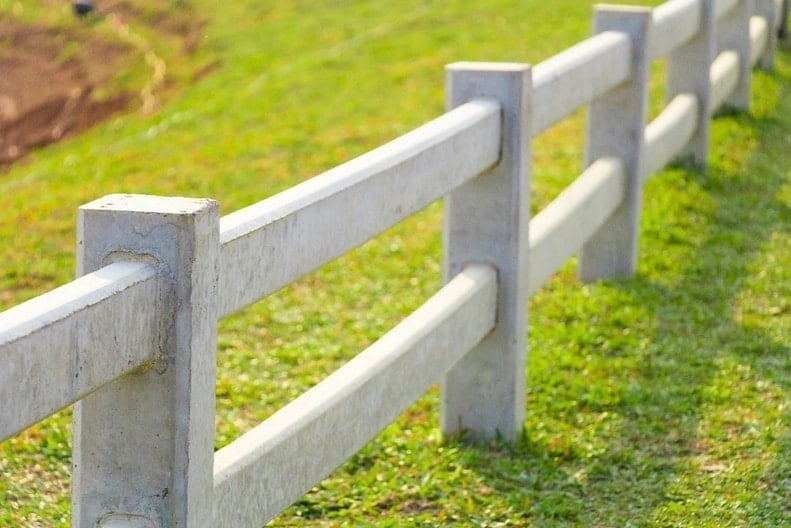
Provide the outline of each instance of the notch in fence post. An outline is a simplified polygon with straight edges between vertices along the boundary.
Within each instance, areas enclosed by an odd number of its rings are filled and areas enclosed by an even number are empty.
[[[532,83],[531,70],[528,65],[507,63],[458,63],[447,66],[447,108],[452,109],[478,97],[498,98],[502,108],[502,147],[499,163],[452,193],[445,199],[444,248],[444,271],[446,283],[469,262],[485,262],[493,264],[498,270],[497,326],[489,335],[449,370],[442,383],[441,427],[446,436],[461,436],[468,440],[493,438],[499,435],[508,441],[514,441],[521,432],[524,420],[526,363],[527,273],[531,134],[529,128]]]
[[[603,278],[632,275],[636,270],[641,209],[643,180],[641,172],[647,111],[648,74],[649,58],[648,52],[649,32],[652,22],[650,8],[619,6],[596,6],[593,26],[595,35],[606,31],[616,31],[628,34],[632,43],[631,78],[596,100],[589,106],[586,135],[585,165],[589,166],[600,158],[610,156],[621,159],[626,175],[626,189],[622,203],[598,231],[584,245],[580,256],[579,275],[582,280],[587,282]]]
[[[697,97],[699,105],[698,121],[694,135],[681,153],[679,157],[689,157],[694,165],[700,168],[706,168],[710,141],[710,98],[711,90],[710,67],[714,59],[715,49],[714,0],[701,0],[701,20],[698,34],[692,39],[675,50],[668,56],[666,79],[666,102],[670,102],[675,96],[685,93],[692,93]]]
[[[778,41],[778,30],[777,32],[779,14],[775,0],[757,0],[756,10],[758,14],[766,20],[767,29],[766,44],[760,59],[760,67],[765,70],[773,70],[775,61],[775,53]]]
[[[161,324],[160,335],[152,337],[152,347],[157,347],[157,359],[141,370],[118,379],[76,404],[74,416],[72,520],[73,528],[105,528],[123,526],[195,528],[213,526],[213,490],[215,363],[219,240],[218,206],[215,201],[130,195],[111,195],[80,207],[78,218],[78,275],[86,274],[115,261],[140,260],[155,264],[160,272],[160,296],[142,309],[159,310]]]
[[[752,0],[740,0],[733,8],[717,22],[716,35],[718,53],[727,50],[735,51],[739,58],[739,75],[738,82],[732,93],[724,102],[724,106],[738,110],[748,110],[750,101],[751,59],[750,17],[754,11]]]

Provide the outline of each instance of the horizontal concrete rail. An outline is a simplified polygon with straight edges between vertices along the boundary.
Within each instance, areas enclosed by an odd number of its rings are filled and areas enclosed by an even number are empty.
[[[676,0],[662,4],[652,11],[653,26],[650,37],[649,56],[651,60],[662,57],[694,37],[699,31],[703,12],[701,0]]]
[[[224,316],[273,292],[346,252],[448,193],[497,163],[501,146],[501,110],[497,100],[479,99],[458,107],[429,123],[383,146],[275,196],[221,218],[221,264],[219,314]]]
[[[497,278],[495,270],[487,265],[474,265],[466,268],[420,308],[387,334],[344,366],[239,439],[215,454],[215,517],[218,525],[240,528],[258,528],[285,508],[346,460],[393,420],[432,385],[463,355],[489,333],[495,324]]]
[[[592,101],[631,76],[631,44],[628,35],[618,32],[605,32],[586,40],[540,63],[533,68],[533,92],[531,134],[536,135],[548,128],[576,110]]]
[[[740,0],[719,0],[714,2],[714,13],[716,19],[720,19],[728,14],[738,5]]]
[[[158,328],[156,304],[158,285],[155,267],[140,263],[115,263],[24,303],[0,314],[0,440],[15,434],[66,406],[73,403],[107,383],[151,360],[157,350]]]
[[[752,16],[750,19],[750,38],[751,42],[750,49],[750,55],[751,65],[755,66],[760,59],[767,45],[769,34],[769,30],[767,21],[764,17],[758,16]]]
[[[737,86],[739,81],[739,57],[737,53],[733,51],[724,51],[719,54],[712,64],[710,70],[711,85],[710,100],[710,114],[714,114],[720,108]]]
[[[643,179],[648,179],[652,174],[661,169],[681,152],[695,133],[700,111],[700,104],[695,94],[680,94],[672,99],[662,112],[646,127],[645,136],[645,156],[641,173]]]
[[[623,199],[625,191],[625,175],[622,163],[614,158],[602,158],[595,162],[554,200],[530,221],[530,227],[528,283],[529,287],[529,295],[533,295],[572,254],[579,250],[588,238],[599,229],[620,204]]]

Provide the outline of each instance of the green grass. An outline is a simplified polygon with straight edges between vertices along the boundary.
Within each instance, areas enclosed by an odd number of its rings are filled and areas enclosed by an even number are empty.
[[[530,302],[528,404],[524,435],[517,444],[462,445],[440,439],[436,389],[429,392],[352,459],[273,522],[275,526],[767,526],[791,525],[791,236],[791,52],[782,49],[775,74],[755,73],[751,113],[723,116],[714,123],[711,157],[706,173],[675,166],[652,179],[646,188],[639,270],[634,278],[584,285],[575,281],[572,261]],[[587,36],[592,1],[571,2],[561,8],[550,2],[350,2],[229,2],[222,6],[203,0],[190,3],[191,10],[207,17],[200,51],[178,67],[185,73],[217,62],[216,70],[200,82],[182,85],[155,116],[125,115],[79,138],[40,151],[0,179],[0,310],[70,280],[73,274],[75,209],[82,203],[115,191],[215,197],[226,213],[284,189],[421,124],[443,111],[443,64],[459,60],[538,62]],[[433,293],[440,284],[440,204],[436,205],[270,298],[220,323],[216,447],[226,445],[375,340]],[[69,410],[0,445],[0,526],[68,526]],[[534,145],[533,210],[543,207],[580,169],[582,122],[578,115],[547,132]],[[47,14],[32,0],[21,16],[68,25],[68,12]],[[144,65],[135,65],[128,82],[144,77]],[[11,12],[16,2],[0,0],[0,13]],[[169,57],[168,42],[151,41]]]

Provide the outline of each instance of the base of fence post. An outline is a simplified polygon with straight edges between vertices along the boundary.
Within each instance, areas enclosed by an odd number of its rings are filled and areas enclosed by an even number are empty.
[[[145,368],[110,383],[75,405],[74,421],[72,527],[94,528],[127,519],[135,526],[213,527],[213,455],[215,364],[219,238],[218,206],[214,201],[125,195],[112,195],[80,207],[78,225],[78,275],[83,275],[115,261],[142,260],[157,265],[161,278],[159,299],[151,299],[150,309],[159,311],[161,325],[157,348],[158,358]]]
[[[644,148],[648,84],[648,33],[651,26],[651,8],[609,6],[596,6],[593,32],[616,31],[627,33],[632,41],[632,78],[590,104],[586,134],[586,167],[603,157],[616,157],[622,161],[627,177],[627,185],[624,201],[599,230],[584,245],[580,257],[579,275],[582,280],[587,282],[603,278],[632,275],[636,271],[640,217],[642,202],[642,180],[641,167]]]

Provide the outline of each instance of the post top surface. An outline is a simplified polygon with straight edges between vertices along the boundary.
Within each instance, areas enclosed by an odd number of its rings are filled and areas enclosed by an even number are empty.
[[[121,211],[160,214],[194,214],[204,210],[217,208],[219,204],[215,200],[178,197],[165,197],[149,195],[129,194],[111,194],[88,203],[80,207],[81,210],[103,211]]]
[[[531,66],[525,63],[505,62],[457,62],[446,65],[446,70],[467,70],[480,71],[503,72],[520,72],[530,70]]]
[[[634,14],[651,15],[654,10],[654,8],[646,6],[639,6],[602,3],[594,4],[594,12],[606,12],[619,13]]]

